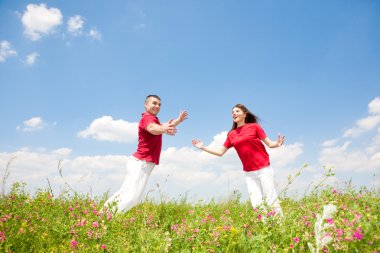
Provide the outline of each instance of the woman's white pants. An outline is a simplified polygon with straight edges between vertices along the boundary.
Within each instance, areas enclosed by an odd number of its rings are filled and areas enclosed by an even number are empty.
[[[104,206],[107,207],[115,201],[117,206],[113,205],[111,211],[116,212],[128,211],[139,203],[141,199],[146,185],[150,175],[155,165],[154,163],[144,161],[140,160],[133,156],[129,156],[127,162],[126,171],[126,175],[123,183],[120,189],[115,193],[105,202]]]
[[[274,177],[273,168],[270,166],[263,168],[256,171],[245,172],[246,182],[251,203],[254,208],[262,208],[265,202],[278,214],[282,215],[282,210],[280,206],[275,188],[274,181]]]

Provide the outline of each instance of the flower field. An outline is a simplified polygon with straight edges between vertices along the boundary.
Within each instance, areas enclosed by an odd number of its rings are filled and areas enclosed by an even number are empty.
[[[90,196],[66,193],[54,197],[49,190],[41,190],[32,196],[26,193],[22,183],[15,183],[8,194],[0,196],[0,252],[213,252],[380,252],[380,201],[379,194],[372,190],[335,189],[331,187],[325,187],[298,200],[282,197],[281,202],[284,213],[283,217],[276,216],[274,212],[255,209],[247,202],[241,202],[239,194],[232,195],[228,201],[190,204],[185,199],[160,203],[147,200],[126,213],[115,215],[102,208],[106,197],[91,200]]]

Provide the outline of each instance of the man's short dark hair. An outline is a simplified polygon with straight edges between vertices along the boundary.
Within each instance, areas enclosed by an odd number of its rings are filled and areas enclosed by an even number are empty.
[[[149,95],[147,96],[145,101],[146,101],[151,97],[159,99],[161,102],[161,98],[157,95]]]

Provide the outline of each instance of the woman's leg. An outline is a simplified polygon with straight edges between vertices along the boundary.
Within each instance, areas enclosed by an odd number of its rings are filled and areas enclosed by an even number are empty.
[[[245,172],[245,176],[247,188],[251,203],[254,208],[256,208],[260,207],[263,203],[263,198],[260,180],[258,176],[258,171],[251,171],[249,172]]]
[[[264,198],[268,205],[271,206],[276,213],[282,215],[282,211],[278,198],[274,183],[274,172],[272,167],[268,165],[268,167],[260,169],[260,176],[261,186]]]

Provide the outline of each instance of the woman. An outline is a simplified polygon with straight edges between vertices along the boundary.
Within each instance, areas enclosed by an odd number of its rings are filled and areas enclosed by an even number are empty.
[[[202,141],[193,139],[192,144],[196,147],[211,154],[219,156],[223,156],[229,148],[233,147],[235,148],[242,163],[245,174],[247,187],[253,208],[262,207],[265,201],[278,214],[282,215],[282,210],[280,206],[274,184],[273,174],[273,170],[270,164],[269,156],[263,144],[264,143],[271,148],[281,147],[284,142],[285,137],[278,134],[278,141],[273,141],[268,138],[264,131],[258,123],[258,117],[253,114],[242,104],[238,104],[233,107],[232,113],[233,123],[232,128],[228,133],[227,138],[223,146],[218,150],[214,150],[204,146]]]

